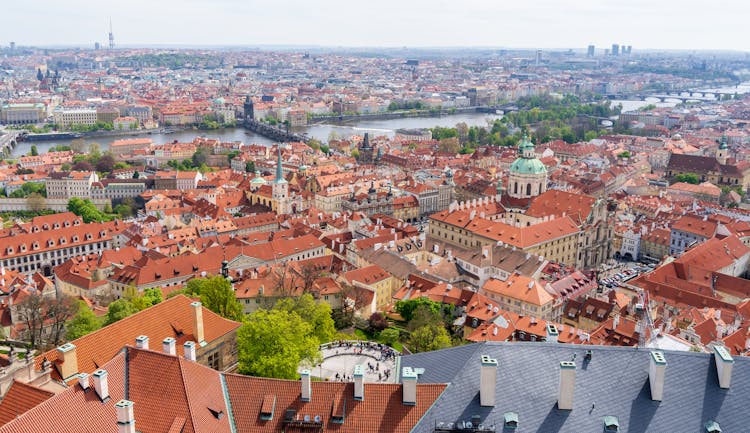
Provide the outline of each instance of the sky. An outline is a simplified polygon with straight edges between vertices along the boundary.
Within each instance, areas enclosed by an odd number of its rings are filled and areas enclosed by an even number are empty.
[[[7,46],[11,40],[20,45],[48,46],[61,45],[93,46],[95,41],[106,45],[109,20],[111,16],[116,45],[132,47],[147,45],[227,46],[310,45],[337,47],[443,47],[584,48],[591,43],[602,49],[614,43],[632,45],[635,49],[680,49],[699,50],[712,49],[750,51],[750,0],[376,0],[143,0],[113,1],[67,0],[63,2],[48,0],[0,0],[0,46]]]

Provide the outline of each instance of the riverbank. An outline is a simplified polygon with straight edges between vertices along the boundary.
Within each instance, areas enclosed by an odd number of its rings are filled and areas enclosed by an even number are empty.
[[[480,107],[464,107],[460,108],[453,108],[446,110],[417,110],[399,111],[380,113],[374,113],[350,115],[312,115],[308,120],[308,124],[312,125],[326,123],[342,123],[381,120],[390,120],[408,118],[419,118],[434,117],[439,118],[441,117],[467,113],[477,113]]]

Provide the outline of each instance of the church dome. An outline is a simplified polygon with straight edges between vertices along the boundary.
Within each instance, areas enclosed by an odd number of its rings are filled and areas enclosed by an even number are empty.
[[[511,165],[510,170],[512,173],[525,174],[542,174],[547,173],[547,170],[543,163],[537,158],[530,159],[521,157],[515,160]]]

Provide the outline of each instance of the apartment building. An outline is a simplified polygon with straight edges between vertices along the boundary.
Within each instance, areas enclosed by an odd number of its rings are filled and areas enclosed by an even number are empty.
[[[93,171],[89,172],[83,171],[71,171],[69,172],[51,172],[46,182],[47,198],[56,198],[69,199],[73,197],[83,198],[91,198],[91,188],[93,183],[100,181],[97,173]]]

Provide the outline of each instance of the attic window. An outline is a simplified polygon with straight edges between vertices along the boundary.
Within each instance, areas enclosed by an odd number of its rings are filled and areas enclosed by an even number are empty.
[[[505,429],[514,430],[518,427],[518,414],[514,412],[508,412],[504,413],[504,427]]]
[[[75,242],[79,242],[79,237],[76,235],[75,235],[72,237],[72,241]]]
[[[47,244],[48,244],[48,247],[54,246],[54,240],[50,239]]]
[[[64,245],[68,242],[67,241],[65,238],[61,238],[60,240],[60,244],[63,245]]]
[[[265,395],[262,404],[260,414],[260,419],[266,421],[272,420],[274,413],[276,401],[276,395]]]
[[[224,415],[224,411],[221,409],[212,407],[208,407],[208,409],[213,416],[218,420],[222,419]]]
[[[7,249],[7,253],[9,254],[13,254],[14,250],[13,251],[13,247],[8,247]]]
[[[53,226],[54,229],[58,229],[60,228],[60,224],[58,223],[54,223]]]
[[[331,416],[331,422],[338,424],[343,424],[344,422],[346,410],[346,399],[343,394],[338,394],[334,399],[332,403]]]
[[[604,426],[604,433],[615,433],[619,431],[619,422],[617,417],[613,416],[606,416],[603,418]]]
[[[707,433],[721,433],[722,431],[721,427],[720,427],[719,423],[716,422],[712,420],[708,420],[705,425],[705,429]]]

